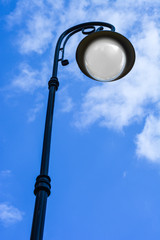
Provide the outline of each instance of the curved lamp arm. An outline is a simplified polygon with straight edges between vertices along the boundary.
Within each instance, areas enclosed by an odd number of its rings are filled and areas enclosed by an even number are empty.
[[[63,62],[64,52],[65,46],[69,38],[74,34],[80,31],[82,31],[83,34],[89,34],[93,32],[98,31],[99,31],[103,30],[103,26],[104,27],[110,28],[113,33],[115,31],[115,27],[112,25],[108,23],[102,22],[86,22],[88,23],[83,23],[72,27],[63,32],[60,36],[57,42],[55,51],[53,67],[52,78],[57,78],[58,66],[58,62],[61,61],[62,63],[62,65],[66,65],[69,63],[68,60],[65,60],[65,62]],[[62,51],[62,57],[63,58],[59,59],[59,52]],[[61,46],[62,42],[65,37],[67,38],[65,39],[62,48]],[[96,30],[95,27],[95,26],[101,26]],[[85,32],[86,29],[92,29],[91,31],[87,31]]]

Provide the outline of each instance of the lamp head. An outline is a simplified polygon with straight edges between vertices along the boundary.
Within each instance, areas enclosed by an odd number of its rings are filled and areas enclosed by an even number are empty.
[[[130,41],[122,35],[116,32],[108,31],[98,31],[100,32],[95,32],[89,35],[82,40],[78,46],[76,53],[76,59],[79,67],[84,74],[89,77],[95,80],[104,82],[113,81],[117,80],[125,76],[132,68],[134,64],[135,60],[135,51]]]

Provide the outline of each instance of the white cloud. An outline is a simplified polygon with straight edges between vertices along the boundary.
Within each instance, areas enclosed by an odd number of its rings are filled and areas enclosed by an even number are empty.
[[[72,110],[74,105],[71,97],[67,96],[66,95],[62,102],[61,112],[62,110],[62,112],[66,112],[66,113],[71,111]]]
[[[72,110],[74,106],[74,104],[72,98],[69,96],[67,87],[65,87],[61,89],[58,94],[59,100],[61,104],[61,111],[64,112],[68,113],[68,112],[72,111]]]
[[[119,8],[122,7],[132,9],[136,9],[137,11],[139,7],[139,9],[144,9],[146,12],[147,10],[150,11],[152,10],[148,8],[158,7],[159,5],[159,0],[137,0],[136,2],[133,0],[123,0],[123,3],[121,0],[117,0],[116,2],[115,0],[115,6]],[[144,13],[144,12],[145,11],[141,12]]]
[[[27,28],[26,32],[21,31],[19,35],[19,44],[21,53],[31,53],[29,52],[43,53],[46,49],[51,41],[53,37],[53,35],[52,30],[54,22],[53,24],[46,16],[44,16],[38,12],[36,16],[35,14],[32,18],[28,20],[27,24]],[[34,25],[33,23],[34,21]]]
[[[39,113],[43,106],[43,103],[36,103],[36,105],[32,108],[30,109],[27,115],[28,115],[28,122],[33,122],[36,118],[37,114]]]
[[[127,174],[127,171],[124,171],[123,174],[123,178],[126,178]]]
[[[45,64],[43,65],[41,70],[32,69],[28,64],[24,63],[22,63],[19,68],[20,68],[20,72],[18,76],[15,77],[12,83],[12,86],[16,88],[14,89],[19,89],[27,92],[31,92],[35,90],[37,88],[43,87],[47,85],[48,75],[48,69],[46,65]]]
[[[1,221],[3,225],[8,226],[15,223],[22,221],[24,213],[22,212],[18,209],[13,206],[8,204],[9,203],[1,203],[0,206],[0,221]]]
[[[63,8],[63,1],[61,0],[56,3],[50,0],[45,1],[41,0],[32,0],[29,2],[22,0],[17,2],[16,7],[13,12],[10,13],[7,18],[8,27],[12,28],[16,25],[19,25],[19,28],[17,41],[19,49],[22,54],[27,54],[33,52],[39,53],[40,54],[44,53],[48,46],[53,40],[54,35],[53,33],[56,29],[59,20],[57,17],[57,11],[61,11]]]
[[[63,101],[63,106],[61,110],[63,112],[70,112],[71,111],[73,107],[73,103],[71,98],[70,97],[66,97],[66,99],[64,103]]]
[[[152,162],[159,163],[160,163],[160,117],[156,117],[152,115],[151,115],[147,117],[145,125],[143,131],[139,134],[138,134],[136,139],[137,151],[136,151],[138,156],[141,157],[145,158]]]
[[[3,177],[7,177],[11,176],[11,170],[7,170],[9,169],[0,171],[0,176]]]
[[[81,112],[77,114],[76,122],[76,126],[81,128],[86,127],[92,124],[97,121],[98,121],[101,126],[105,126],[120,130],[125,126],[129,125],[133,121],[141,119],[144,113],[143,109],[139,103],[142,100],[138,98],[138,94],[135,89],[134,85],[131,85],[125,81],[123,83],[117,82],[104,84],[98,87],[92,87],[87,93],[83,101]]]

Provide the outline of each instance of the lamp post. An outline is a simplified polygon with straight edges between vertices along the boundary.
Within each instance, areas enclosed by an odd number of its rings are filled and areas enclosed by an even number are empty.
[[[55,94],[58,89],[59,83],[57,76],[58,68],[58,62],[60,61],[63,66],[68,65],[69,61],[64,58],[64,54],[65,46],[69,38],[74,34],[81,31],[83,34],[87,35],[80,43],[76,52],[76,60],[82,72],[87,76],[95,80],[105,82],[118,80],[126,75],[130,71],[134,64],[135,58],[135,51],[130,41],[120,34],[115,32],[115,27],[109,23],[101,22],[87,22],[71,27],[62,33],[57,42],[54,59],[52,76],[48,83],[49,92],[47,109],[42,154],[40,174],[36,179],[34,193],[36,196],[32,227],[30,240],[42,240],[47,202],[47,198],[50,194],[51,185],[50,184],[51,179],[48,175],[49,165],[49,161],[51,138],[52,124]],[[109,30],[104,30],[104,28],[109,28]],[[60,56],[60,51],[61,53],[61,59]]]

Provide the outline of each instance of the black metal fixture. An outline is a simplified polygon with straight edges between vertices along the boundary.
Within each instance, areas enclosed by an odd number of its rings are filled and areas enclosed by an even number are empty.
[[[40,173],[36,180],[34,192],[36,198],[33,218],[31,235],[30,240],[43,240],[43,233],[47,200],[47,199],[50,194],[51,185],[50,184],[51,179],[48,175],[49,165],[49,161],[51,138],[52,124],[55,96],[55,92],[58,90],[59,82],[57,77],[58,67],[59,60],[63,66],[70,64],[68,60],[64,58],[64,54],[65,46],[68,40],[72,35],[81,31],[83,34],[87,35],[80,43],[77,49],[76,56],[77,63],[84,74],[93,79],[100,81],[112,81],[117,80],[125,76],[130,71],[134,64],[135,58],[135,51],[130,41],[120,34],[115,32],[115,27],[109,23],[101,22],[87,22],[75,26],[68,29],[62,33],[57,42],[54,59],[52,76],[48,83],[49,91],[45,128],[44,134],[42,155]],[[109,28],[109,30],[104,30],[104,28]]]

